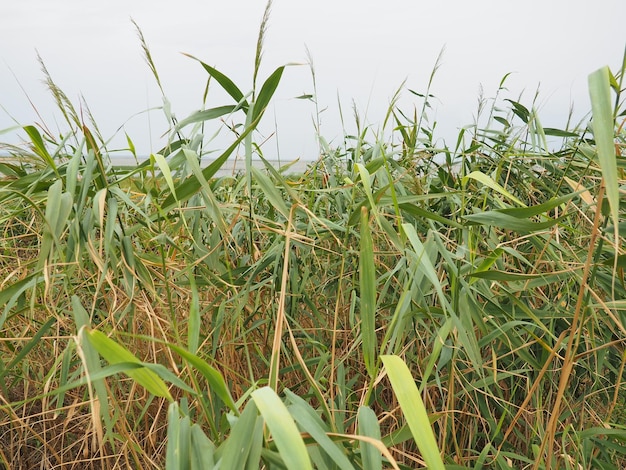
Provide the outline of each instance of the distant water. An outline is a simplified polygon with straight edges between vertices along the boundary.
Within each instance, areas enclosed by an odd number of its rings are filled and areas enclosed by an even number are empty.
[[[304,173],[309,166],[313,163],[313,161],[305,160],[287,161],[289,160],[268,160],[268,163],[272,165],[275,169],[283,168],[287,174],[294,173]],[[225,176],[239,173],[245,171],[245,159],[228,159],[218,171],[216,176]],[[111,162],[113,166],[133,167],[144,162],[149,157],[140,157],[136,159],[131,156],[111,156]],[[252,162],[253,166],[260,169],[265,168],[263,161],[255,158]],[[7,156],[0,155],[0,161],[15,162],[15,159]],[[201,166],[203,168],[209,165],[214,160],[208,159],[202,159]]]
[[[303,173],[314,162],[306,160],[286,161],[288,160],[267,160],[273,167],[277,169],[286,167],[286,173]],[[228,159],[218,171],[216,176],[225,176],[239,173],[245,171],[245,159]],[[115,166],[134,166],[138,163],[132,156],[116,156],[111,158],[111,163]],[[259,159],[252,159],[252,165],[260,170],[266,167],[263,161]],[[209,159],[202,159],[201,166],[203,168],[211,164],[213,160]],[[147,157],[137,159],[141,164]]]

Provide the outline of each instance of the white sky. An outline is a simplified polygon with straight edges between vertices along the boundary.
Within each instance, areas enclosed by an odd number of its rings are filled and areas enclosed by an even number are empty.
[[[605,64],[616,70],[621,63],[626,42],[626,0],[531,0],[514,2],[507,0],[446,1],[392,0],[275,0],[266,38],[261,80],[277,67],[290,62],[306,62],[305,45],[313,56],[322,116],[322,136],[338,144],[342,134],[338,113],[339,96],[349,132],[353,130],[352,101],[373,130],[379,130],[390,100],[403,80],[410,89],[423,93],[440,50],[446,46],[431,92],[437,97],[429,118],[438,122],[435,133],[453,147],[458,128],[473,123],[481,86],[485,97],[493,97],[503,76],[510,71],[506,97],[516,100],[523,90],[522,103],[529,106],[539,87],[539,109],[544,127],[564,127],[572,104],[578,120],[588,111],[587,75]],[[43,83],[35,51],[41,55],[54,80],[77,105],[83,95],[105,137],[111,137],[122,124],[143,156],[159,149],[165,142],[158,137],[168,128],[161,111],[129,117],[162,103],[158,89],[143,59],[131,16],[142,29],[175,114],[180,120],[201,106],[206,74],[199,64],[180,53],[190,53],[231,77],[244,93],[250,90],[258,29],[265,6],[265,0],[216,1],[212,0],[113,0],[105,1],[73,0],[1,0],[0,13],[0,130],[13,126],[13,117],[21,124],[40,122],[22,87],[52,130],[61,119]],[[263,148],[267,157],[275,158],[277,146],[282,160],[317,157],[312,120],[316,108],[309,102],[292,98],[313,91],[310,70],[304,66],[287,68],[262,129],[266,136],[278,129],[278,147],[274,137]],[[208,107],[231,104],[215,83],[209,93]],[[401,102],[406,111],[422,104],[406,90]],[[0,134],[0,141],[16,142],[16,131]],[[125,145],[124,133],[109,148]]]

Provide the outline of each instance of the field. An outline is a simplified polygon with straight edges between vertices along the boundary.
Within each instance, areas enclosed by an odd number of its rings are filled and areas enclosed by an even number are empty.
[[[624,190],[625,146],[624,65],[615,73],[604,67],[588,76],[593,119],[562,129],[543,128],[533,105],[508,98],[503,86],[484,108],[489,126],[464,129],[452,146],[436,144],[427,118],[429,90],[412,110],[390,105],[381,132],[374,132],[355,118],[358,131],[333,148],[319,135],[320,157],[303,173],[291,173],[289,166],[256,168],[251,160],[265,158],[254,133],[282,78],[283,66],[265,78],[258,77],[267,13],[259,33],[253,90],[242,90],[217,69],[191,57],[206,71],[211,86],[225,89],[232,102],[171,121],[169,145],[134,167],[115,167],[96,123],[74,106],[43,68],[46,81],[68,130],[59,136],[42,125],[23,125],[24,146],[0,145],[12,157],[0,165],[0,468],[335,469],[429,468],[434,469],[617,469],[626,467],[626,316]],[[204,134],[219,125],[232,135],[232,144],[207,166],[199,165],[207,151]],[[245,161],[245,171],[233,176],[216,176],[219,169],[236,154]],[[161,85],[145,39],[138,32],[148,65]],[[127,151],[136,152],[130,136]]]

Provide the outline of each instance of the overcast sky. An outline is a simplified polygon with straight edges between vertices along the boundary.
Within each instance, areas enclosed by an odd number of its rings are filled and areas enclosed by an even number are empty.
[[[287,62],[307,62],[306,47],[310,51],[316,73],[323,137],[339,145],[342,132],[338,110],[341,101],[348,131],[353,131],[352,102],[373,131],[379,130],[391,97],[405,79],[407,88],[423,93],[439,53],[445,48],[431,91],[436,97],[429,118],[438,123],[436,133],[451,145],[459,128],[474,122],[481,88],[485,97],[493,97],[503,76],[511,71],[505,97],[517,99],[523,91],[522,103],[529,106],[538,88],[540,116],[545,127],[564,127],[571,107],[579,120],[588,110],[587,75],[605,64],[615,70],[621,63],[626,41],[626,0],[525,0],[429,1],[407,0],[274,0],[267,34],[260,78]],[[0,130],[14,125],[13,118],[23,125],[41,121],[29,103],[30,98],[50,129],[64,129],[47,90],[35,55],[38,51],[54,80],[76,104],[83,95],[105,137],[112,137],[122,124],[142,156],[158,150],[164,142],[159,136],[168,129],[162,112],[135,114],[161,104],[160,93],[145,63],[131,18],[140,26],[150,48],[173,111],[179,119],[200,108],[207,75],[198,64],[180,53],[190,53],[230,76],[243,91],[250,91],[257,35],[266,2],[262,0],[219,1],[203,0],[113,0],[96,2],[88,0],[3,0],[0,4]],[[263,147],[267,157],[274,158],[278,148],[282,159],[317,157],[312,120],[316,109],[311,103],[294,97],[314,92],[308,66],[288,67],[262,129],[266,137],[279,130]],[[207,107],[231,104],[216,84],[210,89]],[[408,111],[421,103],[405,89],[400,105]],[[0,141],[16,142],[16,130],[0,135]],[[125,145],[124,132],[112,142],[111,149]]]

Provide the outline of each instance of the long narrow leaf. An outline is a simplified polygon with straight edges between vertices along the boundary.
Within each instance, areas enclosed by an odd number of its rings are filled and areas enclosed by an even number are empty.
[[[285,390],[285,393],[292,405],[289,406],[289,411],[294,419],[303,431],[309,434],[341,469],[355,470],[340,446],[333,442],[327,434],[328,430],[326,425],[315,411],[306,401],[299,397],[289,390]]]
[[[180,448],[180,433],[181,421],[177,402],[174,402],[169,405],[168,414],[167,442],[166,453],[166,461],[165,470],[176,470],[185,468],[181,461]]]
[[[598,158],[601,169],[614,225],[617,226],[619,222],[619,191],[618,176],[614,140],[614,125],[610,91],[610,72],[608,67],[603,67],[590,75],[588,79],[593,118],[592,123]]]
[[[168,164],[162,154],[156,153],[151,156],[157,164],[169,188],[172,195],[176,200],[176,192],[172,175],[171,170]]]
[[[26,291],[36,285],[44,281],[44,277],[38,272],[36,272],[27,276],[23,279],[9,285],[0,292],[0,306],[3,307],[2,314],[0,314],[0,327],[2,329],[10,311],[16,303],[23,299]]]
[[[408,368],[402,359],[398,356],[384,355],[381,358],[395,394],[417,445],[425,462],[430,470],[441,470],[445,469],[430,422],[427,412],[418,389]]]
[[[373,410],[366,406],[359,407],[357,417],[359,434],[370,437],[377,440],[381,441],[381,434],[379,422]],[[378,470],[382,469],[382,456],[377,448],[365,441],[360,441],[360,446],[362,458],[362,464],[364,469],[373,470]]]
[[[4,376],[4,372],[8,371],[21,362],[24,357],[28,355],[31,350],[40,343],[41,337],[45,335],[53,324],[56,322],[56,318],[52,317],[46,321],[32,338],[20,349],[18,353],[11,361],[6,367],[4,371],[0,375],[0,381]]]
[[[311,463],[308,453],[301,436],[291,415],[286,407],[275,392],[269,387],[264,387],[253,392],[251,396],[264,419],[275,441],[280,454],[285,464],[286,468],[291,469],[305,470],[312,469]]]
[[[239,413],[236,405],[233,399],[222,375],[219,371],[211,366],[199,357],[183,348],[173,344],[168,344],[168,347],[174,351],[187,361],[203,375],[212,389],[217,395],[231,410],[237,414]]]
[[[215,446],[204,433],[202,429],[197,423],[191,426],[191,470],[198,470],[211,469],[215,466],[214,459]]]
[[[264,195],[273,207],[287,219],[289,218],[289,210],[286,204],[276,186],[262,171],[252,166],[250,169],[251,174],[255,181],[259,186]]]
[[[232,113],[237,110],[237,105],[228,105],[219,107],[197,111],[192,114],[178,123],[172,131],[176,132],[185,127],[191,124],[208,121]]]
[[[209,74],[212,78],[216,80],[223,88],[237,103],[241,102],[244,97],[244,95],[239,88],[235,85],[233,81],[225,75],[202,61],[189,54],[183,54],[199,62],[202,66]],[[247,113],[248,104],[244,102],[243,110]]]
[[[514,208],[498,209],[497,212],[513,216],[517,218],[528,218],[549,212],[556,207],[561,205],[567,202],[577,195],[583,192],[582,190],[577,192],[564,195],[558,198],[554,198],[544,203],[529,207]]]
[[[442,304],[445,308],[449,308],[449,303],[443,292],[443,290],[435,269],[431,261],[426,252],[425,246],[421,242],[414,226],[410,224],[402,224],[402,228],[412,246],[418,262],[421,268],[422,273],[429,279],[435,289]]]
[[[473,224],[485,225],[498,227],[522,233],[531,233],[547,229],[559,223],[562,218],[552,219],[542,222],[533,222],[529,220],[520,218],[504,213],[496,211],[487,211],[463,216],[463,219]]]
[[[85,362],[86,374],[90,383],[94,390],[96,399],[102,404],[108,401],[107,389],[103,379],[99,379],[95,376],[102,371],[101,362],[97,352],[88,340],[85,340],[85,331],[90,325],[89,315],[82,305],[79,297],[75,295],[71,297],[72,311],[77,331],[79,331],[78,339],[79,339],[83,357]],[[100,406],[100,415],[108,428],[112,425],[112,419],[107,407]]]
[[[36,127],[30,125],[22,127],[29,136],[33,145],[35,151],[58,176],[58,169],[52,157],[49,153],[39,132]]]
[[[473,179],[485,185],[498,192],[512,201],[518,204],[523,207],[526,207],[526,205],[507,190],[488,176],[483,173],[479,171],[474,171],[464,177],[462,181],[464,186],[466,184],[468,179]]]
[[[253,110],[252,121],[256,121],[261,117],[270,101],[281,79],[285,66],[281,66],[276,69],[264,83],[255,101]]]
[[[367,208],[361,207],[361,240],[360,245],[359,268],[360,306],[362,349],[366,368],[370,378],[374,378],[376,374],[376,353],[377,345],[375,328],[376,316],[376,275],[374,261],[373,245],[371,231],[369,221],[369,214]]]
[[[92,330],[86,329],[86,334],[90,342],[97,351],[111,364],[123,363],[124,362],[142,365],[141,361],[128,350],[114,341],[98,330]],[[141,368],[125,371],[129,376],[151,393],[156,396],[164,397],[171,401],[173,400],[166,384],[156,373],[142,366]]]
[[[177,203],[185,201],[195,194],[201,189],[202,183],[193,175],[187,178],[176,187],[176,199],[172,193],[166,198],[162,205],[164,211],[168,211],[176,207]],[[233,152],[248,135],[256,127],[257,121],[253,121],[246,129],[221,155],[202,171],[203,176],[207,180],[211,179],[225,163]]]
[[[253,445],[257,444],[255,436],[260,430],[261,434],[263,422],[258,415],[258,410],[253,400],[250,400],[232,427],[229,438],[220,446],[217,453],[220,460],[217,465],[224,469],[245,469],[251,453]]]

